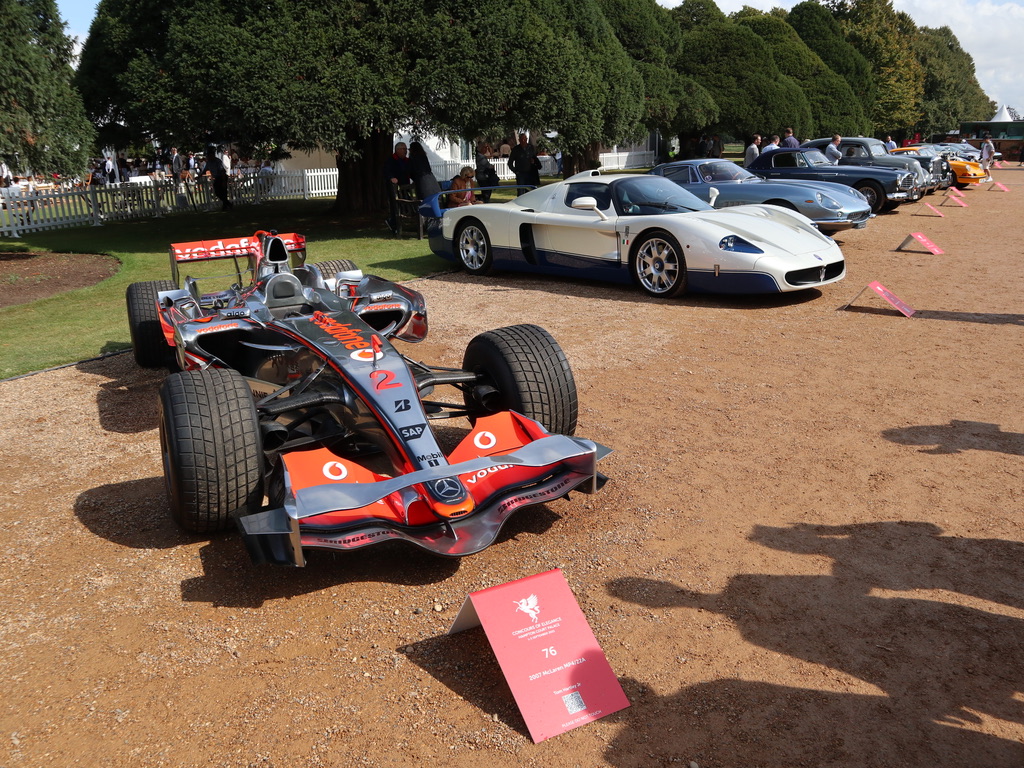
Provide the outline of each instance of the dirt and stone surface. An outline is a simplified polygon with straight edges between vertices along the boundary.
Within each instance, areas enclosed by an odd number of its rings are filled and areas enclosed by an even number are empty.
[[[92,254],[60,254],[45,252],[0,252],[0,308],[30,302],[62,292],[92,285],[116,273],[119,266],[118,261],[112,257]]]
[[[427,297],[433,326],[428,341],[407,350],[418,359],[457,366],[467,340],[480,331],[517,322],[538,322],[558,337],[573,363],[582,402],[578,433],[615,449],[601,467],[612,479],[603,492],[520,512],[493,548],[461,561],[442,560],[396,545],[347,554],[311,553],[306,569],[253,568],[236,533],[207,537],[184,534],[168,518],[158,449],[156,400],[161,374],[137,370],[127,354],[0,384],[0,531],[0,762],[1,766],[348,766],[352,765],[555,766],[1019,766],[1024,764],[1024,412],[1020,406],[1024,283],[1024,168],[995,173],[1011,192],[967,190],[967,207],[903,208],[841,238],[849,277],[821,291],[773,297],[652,300],[631,288],[506,274],[480,280],[454,273],[414,282]],[[468,592],[561,567],[632,703],[626,710],[538,745],[532,743],[481,630],[444,635]],[[836,311],[871,280],[879,280],[919,312],[909,320],[868,292],[846,311]],[[942,255],[894,250],[911,231],[924,232],[946,252]]]

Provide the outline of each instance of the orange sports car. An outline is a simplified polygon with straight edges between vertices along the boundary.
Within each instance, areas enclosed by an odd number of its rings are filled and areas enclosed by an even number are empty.
[[[955,176],[955,185],[962,190],[968,186],[991,181],[991,177],[984,171],[979,163],[967,160],[952,153],[939,151],[936,147],[929,145],[918,145],[890,150],[890,154],[903,154],[912,156],[927,157],[942,155],[948,163],[952,172]]]

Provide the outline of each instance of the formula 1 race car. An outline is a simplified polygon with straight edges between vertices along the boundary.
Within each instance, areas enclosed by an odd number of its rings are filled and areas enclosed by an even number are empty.
[[[534,325],[516,325],[482,333],[468,344],[461,369],[430,367],[399,353],[390,340],[421,342],[428,332],[424,298],[412,289],[361,273],[350,261],[306,262],[306,243],[302,235],[259,232],[252,237],[174,244],[170,249],[172,280],[130,284],[126,297],[135,360],[143,367],[177,367],[160,389],[160,439],[171,513],[180,526],[199,533],[223,529],[237,522],[253,562],[303,566],[307,548],[350,550],[390,540],[402,540],[443,556],[475,554],[493,543],[508,517],[518,509],[567,496],[571,490],[596,493],[607,481],[595,465],[609,450],[591,441],[574,437],[578,406],[574,377],[563,351],[546,330]],[[179,265],[232,258],[236,282],[227,290],[201,294],[196,277],[186,277],[179,288]],[[450,450],[443,449],[430,424],[436,420],[468,417],[472,429]],[[460,389],[462,404],[426,399],[441,384]]]

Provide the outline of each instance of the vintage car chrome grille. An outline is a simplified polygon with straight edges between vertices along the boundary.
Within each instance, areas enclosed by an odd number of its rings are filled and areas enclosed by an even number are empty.
[[[907,174],[900,179],[899,186],[900,190],[910,190],[914,188],[915,184],[915,178],[913,174]]]
[[[786,273],[786,281],[791,285],[807,285],[814,284],[837,277],[843,272],[845,261],[841,260],[836,262],[825,265],[797,270]]]

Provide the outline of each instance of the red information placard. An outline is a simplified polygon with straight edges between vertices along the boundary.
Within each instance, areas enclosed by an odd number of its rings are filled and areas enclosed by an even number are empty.
[[[911,317],[916,311],[877,281],[872,281],[868,286],[891,305],[907,317]]]
[[[952,186],[948,188],[946,195],[953,195],[959,197],[964,197],[964,195],[956,186]]]
[[[999,182],[994,182],[993,186],[1004,192],[1009,192],[1009,189],[1001,183]],[[990,190],[992,189],[990,186]]]
[[[924,205],[938,216],[940,217],[944,217],[944,213],[943,213],[929,203],[925,203]],[[913,214],[916,215],[924,215],[922,214]]]
[[[906,250],[906,246],[914,240],[924,246],[928,251],[935,255],[941,255],[945,252],[922,233],[910,233],[897,248],[896,251]]]
[[[472,593],[467,598],[448,634],[482,625],[535,744],[630,706],[623,691],[561,571],[557,569]]]

